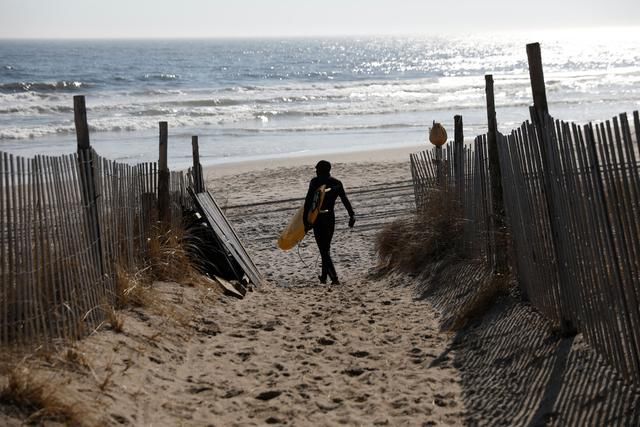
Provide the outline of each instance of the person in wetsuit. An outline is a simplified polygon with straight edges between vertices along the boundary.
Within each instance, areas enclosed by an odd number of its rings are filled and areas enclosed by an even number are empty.
[[[322,261],[322,271],[319,277],[321,283],[325,284],[327,280],[327,276],[331,280],[331,284],[339,284],[339,280],[333,263],[330,254],[331,243],[335,227],[335,215],[334,210],[336,199],[340,198],[350,217],[348,225],[351,229],[355,223],[355,215],[341,182],[330,175],[331,165],[328,161],[322,160],[316,164],[316,176],[310,182],[308,191],[305,199],[303,221],[306,230],[313,228],[315,239],[319,249]],[[312,205],[315,193],[321,185],[325,185],[325,194],[319,215],[313,225],[309,224],[307,218]]]

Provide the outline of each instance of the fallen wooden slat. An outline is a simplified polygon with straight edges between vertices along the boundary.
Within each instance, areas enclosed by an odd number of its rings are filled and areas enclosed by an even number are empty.
[[[193,199],[196,206],[207,221],[225,248],[240,266],[248,278],[250,282],[257,286],[263,284],[263,278],[236,234],[233,228],[211,194],[207,192],[196,194],[190,189],[189,191]]]
[[[241,299],[243,299],[246,292],[242,293],[236,289],[236,288],[233,284],[226,280],[220,277],[216,276],[214,276],[217,282],[223,289],[225,294],[231,296]]]

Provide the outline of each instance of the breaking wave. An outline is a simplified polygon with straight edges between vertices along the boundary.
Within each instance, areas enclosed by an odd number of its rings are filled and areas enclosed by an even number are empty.
[[[0,84],[0,93],[38,92],[44,92],[42,93],[63,91],[64,92],[71,92],[93,87],[92,84],[76,81],[69,81],[61,80],[63,81],[51,82],[13,82]]]
[[[176,74],[155,73],[146,73],[142,78],[142,80],[151,81],[155,80],[160,81],[169,81],[176,80],[180,79],[180,76]]]

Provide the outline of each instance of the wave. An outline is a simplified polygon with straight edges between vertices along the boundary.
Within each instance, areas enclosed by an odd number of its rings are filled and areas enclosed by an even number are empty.
[[[269,98],[257,98],[253,97],[237,98],[220,98],[200,99],[180,100],[163,102],[162,104],[165,105],[191,107],[220,107],[246,105],[266,105],[287,104],[304,103],[328,101],[339,100],[348,100],[348,96],[344,95],[324,95],[320,96],[314,95],[302,95],[298,96],[276,96]]]
[[[178,74],[164,73],[146,73],[142,78],[142,80],[149,81],[168,81],[177,80],[181,78]]]
[[[16,126],[0,128],[0,140],[22,140],[39,138],[54,135],[71,135],[75,133],[75,127],[71,121],[54,123],[27,127],[22,127]],[[133,117],[102,118],[90,120],[89,125],[90,132],[102,133],[103,132],[128,132],[143,131],[157,128],[158,121],[149,119],[149,116],[131,116]],[[218,125],[224,121],[211,117],[197,117],[187,116],[185,117],[174,117],[169,120],[170,127],[177,128]],[[161,118],[166,119],[166,116],[155,116],[159,119]]]
[[[261,111],[253,113],[253,117],[265,121],[277,117],[323,117],[332,115],[332,112],[326,111],[313,111],[291,110],[286,110],[282,111]]]
[[[172,105],[190,107],[212,107],[231,106],[247,104],[252,101],[249,99],[241,100],[243,99],[220,99],[216,98],[214,99],[199,99],[179,101],[174,101],[166,102],[165,105]]]
[[[21,106],[12,106],[4,108],[0,108],[0,114],[17,114],[26,115],[39,114],[43,115],[52,114],[73,114],[74,110],[72,106],[56,105],[48,106],[33,105],[25,107]]]
[[[75,81],[69,81],[61,80],[63,81],[51,82],[15,82],[0,84],[0,93],[40,92],[44,93],[53,92],[72,92],[93,87],[93,85],[88,83]]]
[[[57,126],[48,126],[29,128],[21,128],[17,127],[0,129],[0,140],[18,140],[31,139],[43,137],[56,134],[71,134],[75,132],[75,128],[71,125],[59,125]]]
[[[382,124],[342,125],[326,125],[322,124],[294,127],[259,128],[240,128],[227,130],[227,134],[234,136],[238,136],[244,134],[287,133],[320,132],[357,131],[366,131],[394,129],[419,128],[425,128],[429,125],[425,123],[380,123]]]
[[[246,85],[242,85],[244,86],[236,86],[224,88],[223,91],[232,92],[242,92],[257,91],[263,89],[263,88],[256,86]]]
[[[169,95],[182,95],[185,93],[181,90],[175,89],[162,89],[152,88],[154,89],[135,90],[131,92],[127,92],[123,94],[123,96],[144,97],[166,96]]]

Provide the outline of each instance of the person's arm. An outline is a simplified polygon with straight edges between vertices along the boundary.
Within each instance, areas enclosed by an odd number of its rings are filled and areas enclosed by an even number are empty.
[[[316,191],[316,186],[315,179],[312,179],[310,182],[308,191],[305,198],[303,216],[303,222],[305,229],[305,231],[310,229],[311,225],[308,222],[308,215],[312,205],[315,191]]]
[[[353,227],[355,223],[355,214],[353,210],[352,206],[348,198],[344,189],[344,186],[340,183],[339,187],[338,194],[342,202],[348,213],[350,218],[349,223],[349,227]]]

